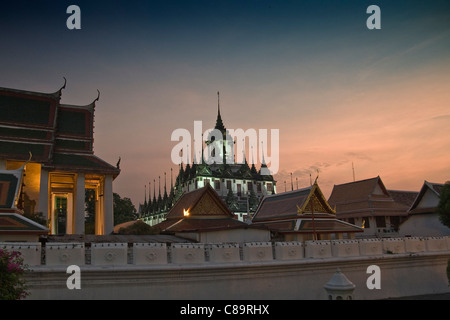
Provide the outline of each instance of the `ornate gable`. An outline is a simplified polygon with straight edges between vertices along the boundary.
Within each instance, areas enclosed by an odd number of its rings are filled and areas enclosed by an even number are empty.
[[[205,192],[191,211],[191,216],[228,216],[229,214],[223,206],[219,205],[217,201],[219,199],[215,199],[209,192]]]

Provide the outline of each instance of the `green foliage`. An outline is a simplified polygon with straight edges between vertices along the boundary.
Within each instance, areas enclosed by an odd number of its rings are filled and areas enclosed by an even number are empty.
[[[126,198],[121,198],[119,194],[115,193],[113,194],[114,216],[114,221],[115,225],[130,221],[136,220],[138,217],[137,211],[130,198],[124,197]]]
[[[440,200],[436,210],[439,215],[439,220],[440,218],[441,223],[450,228],[450,181],[447,181],[446,183],[441,190],[440,195]]]
[[[226,203],[228,207],[231,211],[233,211],[237,210],[239,206],[238,205],[238,200],[236,196],[235,196],[230,188],[228,191],[227,196],[225,200]]]
[[[151,227],[151,226],[140,220],[137,221],[137,222],[125,228],[120,228],[118,232],[118,234],[125,235],[148,235],[159,234],[159,229]]]
[[[20,252],[9,252],[0,248],[0,300],[19,300],[24,298],[29,295],[25,282],[22,277],[27,267],[23,265],[23,259]]]

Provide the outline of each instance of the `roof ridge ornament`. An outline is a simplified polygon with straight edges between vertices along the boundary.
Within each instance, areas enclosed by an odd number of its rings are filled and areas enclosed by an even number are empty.
[[[99,101],[100,97],[100,92],[97,88],[98,95],[96,99],[95,98],[94,102]]]
[[[67,80],[64,76],[63,79],[64,79],[64,83],[63,86],[58,90],[60,91],[66,88]]]

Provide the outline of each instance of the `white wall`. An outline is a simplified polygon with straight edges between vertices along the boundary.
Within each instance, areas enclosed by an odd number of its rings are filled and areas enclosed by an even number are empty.
[[[24,251],[33,272],[25,274],[31,293],[30,299],[312,299],[327,299],[326,293],[323,287],[338,268],[356,285],[354,299],[378,299],[450,292],[446,272],[447,264],[450,257],[450,237],[432,238],[404,238],[316,241],[301,243],[280,244],[267,242],[243,243],[239,246],[227,244],[221,246],[205,244],[175,244],[170,248],[153,245],[140,247],[140,259],[115,259],[113,264],[107,265],[98,262],[125,255],[127,248],[120,244],[111,244],[101,250],[91,251],[91,264],[80,255],[75,262],[81,269],[81,290],[68,290],[66,284],[68,278],[66,261],[72,248],[78,254],[84,247],[65,245],[61,255],[54,251],[52,261],[40,266],[40,244],[34,249],[32,244],[2,244],[12,250]],[[379,265],[381,289],[368,290],[366,283],[370,275],[366,271],[370,265]],[[136,252],[134,247],[128,248],[128,254]],[[43,261],[48,248],[42,248]],[[223,254],[230,259],[225,263]],[[236,250],[242,250],[238,256]]]

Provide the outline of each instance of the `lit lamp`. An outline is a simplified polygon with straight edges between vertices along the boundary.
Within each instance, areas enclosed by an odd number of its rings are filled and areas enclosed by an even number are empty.
[[[187,217],[191,214],[190,213],[189,210],[183,209],[184,216]]]

